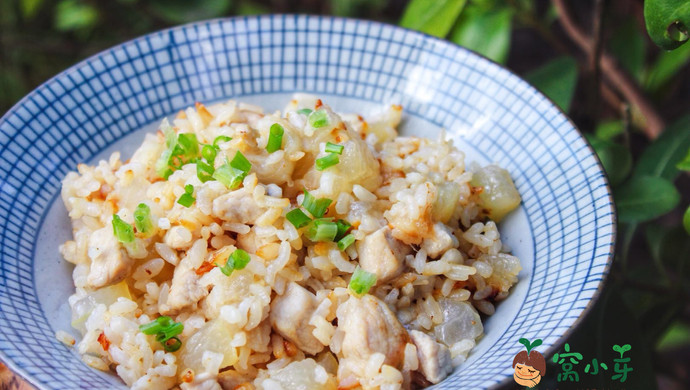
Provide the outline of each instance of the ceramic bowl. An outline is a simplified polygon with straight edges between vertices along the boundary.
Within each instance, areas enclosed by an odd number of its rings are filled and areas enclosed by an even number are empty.
[[[405,107],[401,133],[437,137],[442,129],[467,155],[467,162],[498,163],[510,172],[522,197],[522,205],[499,225],[505,241],[522,261],[523,269],[511,294],[485,322],[485,334],[466,362],[436,388],[487,388],[512,379],[512,358],[523,348],[518,338],[543,339],[537,350],[548,356],[575,326],[596,297],[609,266],[614,248],[615,218],[610,190],[599,162],[581,134],[558,108],[521,78],[473,52],[429,36],[385,24],[359,20],[293,15],[273,15],[204,21],[146,35],[93,56],[49,80],[14,106],[0,121],[0,358],[12,369],[40,389],[96,388],[125,388],[117,377],[84,366],[74,348],[67,348],[55,339],[56,330],[70,330],[68,296],[72,293],[71,266],[60,257],[57,247],[72,236],[69,220],[59,195],[61,179],[80,162],[94,163],[119,149],[126,159],[144,136],[163,118],[198,101],[207,103],[231,98],[275,109],[281,108],[295,91],[315,93],[338,111],[366,113],[378,105],[396,103]]]

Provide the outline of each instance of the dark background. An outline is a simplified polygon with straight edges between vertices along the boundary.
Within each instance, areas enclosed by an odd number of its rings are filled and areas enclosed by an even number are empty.
[[[426,1],[412,1],[418,7],[406,15],[407,0],[252,0],[203,0],[199,1],[171,0],[0,0],[0,115],[36,86],[77,62],[104,49],[149,32],[192,21],[218,17],[264,13],[295,13],[326,14],[376,20],[413,28],[445,38],[482,53],[530,81],[558,104],[587,136],[607,170],[618,208],[619,223],[616,253],[605,287],[593,308],[567,341],[572,352],[580,352],[584,358],[574,368],[580,374],[577,382],[559,382],[557,376],[564,370],[547,356],[547,373],[539,388],[690,389],[690,235],[690,213],[685,211],[690,203],[690,182],[687,165],[676,166],[690,151],[690,42],[673,51],[660,50],[646,34],[643,0],[584,0],[580,1],[510,0]],[[624,384],[613,379],[615,352],[612,346],[630,344],[628,366],[633,368]],[[583,371],[595,358],[609,367],[593,375]],[[683,213],[688,214],[685,230],[683,226]],[[505,388],[518,388],[514,383]]]

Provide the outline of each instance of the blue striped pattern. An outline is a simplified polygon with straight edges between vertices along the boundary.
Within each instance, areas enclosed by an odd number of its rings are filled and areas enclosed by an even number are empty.
[[[418,33],[378,23],[334,18],[290,15],[251,17],[206,21],[156,33],[126,43],[84,61],[45,83],[9,111],[0,121],[0,330],[0,358],[41,388],[112,388],[112,379],[82,365],[76,355],[58,343],[36,295],[34,272],[40,259],[33,258],[38,231],[66,173],[127,134],[198,101],[206,102],[225,98],[301,91],[350,97],[367,101],[401,103],[408,113],[455,132],[490,161],[499,161],[515,178],[532,231],[534,258],[533,274],[519,283],[530,283],[524,306],[531,309],[520,311],[500,337],[473,365],[465,366],[437,388],[486,388],[510,377],[512,358],[521,348],[516,339],[521,337],[545,339],[541,352],[555,345],[587,308],[605,276],[613,249],[615,218],[606,179],[589,146],[562,113],[524,81],[500,67],[464,49]]]

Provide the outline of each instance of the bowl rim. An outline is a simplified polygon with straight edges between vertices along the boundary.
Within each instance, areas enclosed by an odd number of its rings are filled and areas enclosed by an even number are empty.
[[[542,354],[547,357],[559,350],[590,313],[595,304],[601,297],[604,289],[607,284],[612,264],[614,260],[617,238],[618,216],[608,175],[600,159],[591,144],[569,116],[549,97],[543,93],[522,77],[503,65],[473,50],[444,39],[419,31],[389,23],[374,20],[328,15],[323,15],[304,13],[271,13],[267,14],[220,17],[194,21],[166,28],[151,31],[145,34],[129,39],[88,56],[44,81],[24,96],[0,117],[0,124],[3,123],[26,103],[48,85],[76,71],[85,64],[100,57],[111,53],[156,34],[167,33],[188,29],[198,25],[223,22],[231,22],[241,20],[254,20],[293,17],[305,17],[333,21],[365,23],[369,25],[402,30],[430,41],[437,45],[467,52],[471,55],[476,56],[523,82],[526,87],[547,101],[568,123],[584,143],[602,175],[610,207],[611,231],[607,261],[601,273],[601,278],[596,289],[587,303],[567,330]],[[13,374],[17,375],[38,389],[42,389],[42,383],[12,360],[7,357],[4,351],[0,350],[0,360]],[[489,387],[496,388],[512,383],[512,376],[508,376]]]

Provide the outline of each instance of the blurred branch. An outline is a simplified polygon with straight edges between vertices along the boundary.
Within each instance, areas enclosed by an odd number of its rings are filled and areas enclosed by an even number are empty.
[[[656,138],[663,130],[665,126],[663,119],[641,89],[628,73],[620,66],[615,58],[601,49],[601,55],[599,61],[599,65],[603,74],[606,78],[628,101],[637,106],[646,119],[646,126],[643,130],[650,139]],[[561,24],[568,35],[574,43],[578,45],[580,49],[592,57],[595,57],[595,46],[593,40],[588,37],[575,22],[566,5],[564,0],[552,0],[558,12]]]
[[[591,94],[590,111],[593,119],[599,118],[599,108],[601,76],[601,69],[599,65],[602,52],[603,11],[604,0],[596,0],[594,9],[593,36],[592,50],[588,53],[589,67],[592,73],[592,88],[590,88]]]

